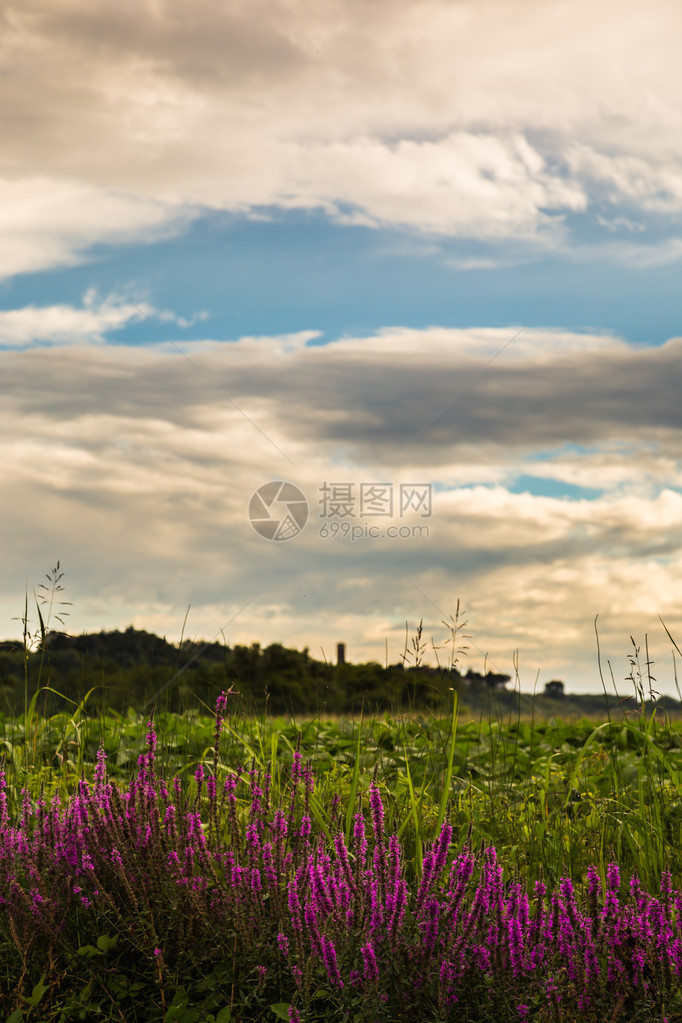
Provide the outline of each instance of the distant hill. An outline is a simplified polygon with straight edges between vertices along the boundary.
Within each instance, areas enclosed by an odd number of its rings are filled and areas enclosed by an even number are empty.
[[[132,628],[73,636],[55,633],[48,635],[46,649],[28,654],[28,700],[38,688],[49,686],[62,696],[47,691],[40,694],[38,708],[45,714],[66,708],[64,697],[79,703],[94,686],[87,703],[87,711],[142,709],[153,706],[177,711],[191,707],[213,707],[218,692],[231,687],[238,692],[237,703],[246,713],[335,714],[383,713],[387,711],[446,712],[451,704],[451,690],[457,691],[463,713],[486,714],[494,703],[495,711],[549,716],[602,718],[637,708],[632,697],[620,703],[615,696],[566,694],[561,680],[552,680],[536,698],[509,689],[510,676],[497,673],[460,672],[428,667],[413,668],[399,663],[387,667],[375,662],[330,664],[311,657],[307,647],[302,652],[276,643],[261,648],[260,644],[228,646],[224,643],[188,641],[176,645],[154,634]],[[0,641],[0,705],[5,712],[21,713],[24,706],[24,653],[20,642]],[[655,704],[673,715],[682,714],[682,704],[665,696]]]

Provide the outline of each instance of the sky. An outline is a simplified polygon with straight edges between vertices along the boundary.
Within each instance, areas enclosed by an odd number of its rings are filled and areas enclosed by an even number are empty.
[[[682,649],[682,74],[679,63],[682,6],[672,0],[366,0],[154,0],[93,4],[71,0],[0,2],[0,350],[0,637],[19,638],[27,594],[31,629],[36,627],[35,599],[57,561],[63,573],[50,624],[74,634],[132,626],[167,636],[236,643],[283,643],[332,662],[342,641],[349,661],[399,662],[423,618],[424,661],[448,663],[457,605],[465,622],[461,667],[507,673],[524,693],[561,678],[568,692],[633,691],[631,673],[646,675],[647,645],[654,690],[673,696],[680,659],[663,626]]]

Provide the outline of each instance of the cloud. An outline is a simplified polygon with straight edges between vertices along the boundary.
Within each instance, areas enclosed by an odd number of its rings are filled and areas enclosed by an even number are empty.
[[[682,28],[682,10],[671,0],[624,8],[613,0],[595,6],[586,0],[555,4],[427,0],[423,2],[334,2],[319,6],[270,0],[221,7],[210,0],[197,0],[190,11],[160,0],[133,8],[101,6],[86,10],[74,0],[28,0],[6,10],[0,81],[3,133],[4,221],[13,225],[0,273],[6,275],[72,264],[97,242],[143,241],[182,229],[198,210],[227,210],[261,216],[266,209],[321,209],[336,221],[433,235],[533,241],[540,251],[571,249],[570,213],[606,218],[637,248],[626,222],[650,223],[665,241],[682,209],[682,110],[678,97],[677,39]]]
[[[153,318],[162,322],[173,322],[184,328],[205,319],[208,314],[201,312],[190,320],[176,316],[168,310],[159,310],[141,299],[137,303],[121,294],[112,294],[100,300],[94,288],[88,290],[84,296],[81,309],[65,304],[40,307],[32,305],[17,309],[0,311],[0,348],[19,348],[37,345],[63,345],[100,344],[105,342],[107,335],[123,329],[130,324]]]
[[[0,251],[0,278],[58,267],[74,265],[88,258],[91,247],[101,241],[113,244],[157,241],[182,231],[196,215],[196,211],[171,205],[155,199],[85,184],[76,180],[66,181],[31,176],[20,180],[3,179],[0,183],[0,228],[3,238],[3,245]]]
[[[595,188],[603,184],[607,201],[614,204],[624,199],[637,203],[642,210],[665,214],[679,213],[682,206],[682,170],[678,160],[669,159],[664,163],[652,158],[627,154],[606,154],[586,145],[574,145],[567,155],[568,161],[574,171],[592,180]]]
[[[162,418],[169,414],[203,429],[216,412],[231,409],[222,394],[276,423],[277,435],[295,450],[305,450],[313,439],[332,453],[342,447],[360,464],[387,465],[400,450],[399,462],[426,464],[434,471],[476,451],[477,468],[513,452],[516,459],[526,453],[568,445],[656,444],[661,454],[669,456],[678,442],[682,338],[673,338],[660,347],[633,346],[613,336],[531,328],[432,329],[387,328],[371,337],[345,337],[323,346],[309,344],[320,335],[315,330],[277,337],[244,337],[233,342],[195,341],[174,347],[163,342],[129,351],[114,346],[91,352],[77,347],[38,354],[45,371],[36,371],[31,355],[7,352],[2,356],[21,393],[32,393],[40,409],[54,416],[97,408],[115,415],[123,409],[143,409]],[[55,309],[10,311],[18,339],[28,344],[30,327],[63,341],[69,327],[91,337],[119,327],[136,314],[134,305],[107,300],[95,307],[92,295],[81,310],[68,310],[69,323],[57,323]],[[78,394],[67,383],[73,372],[84,382]],[[296,415],[281,415],[278,410],[296,408]],[[172,413],[167,412],[169,394],[174,396]],[[17,414],[28,411],[18,398]]]
[[[548,171],[540,154],[520,135],[507,137],[459,132],[434,141],[401,140],[393,146],[370,138],[307,148],[305,161],[301,160],[295,192],[299,200],[322,204],[335,216],[338,199],[364,211],[369,223],[413,228],[438,234],[471,235],[481,238],[532,236],[543,230],[554,230],[552,216],[566,210],[583,210],[587,201],[581,188]]]
[[[520,648],[524,688],[532,688],[535,673],[564,678],[570,688],[596,686],[593,617],[599,613],[604,649],[627,668],[627,637],[658,628],[657,610],[678,638],[682,632],[677,595],[682,581],[682,475],[678,403],[681,340],[673,338],[661,348],[635,348],[617,338],[529,329],[479,376],[475,375],[514,331],[388,328],[376,337],[311,346],[316,333],[182,344],[192,363],[171,346],[72,345],[0,351],[0,373],[13,384],[0,411],[0,456],[13,498],[0,511],[0,530],[5,540],[0,615],[9,636],[27,577],[39,580],[58,557],[67,571],[73,630],[134,623],[177,637],[189,603],[191,631],[211,639],[225,627],[228,642],[281,641],[332,655],[337,641],[346,640],[352,657],[384,660],[384,639],[395,662],[402,651],[405,621],[424,616],[428,635],[443,639],[441,622],[461,596],[475,626],[471,664],[481,670],[484,653],[497,669],[513,674],[512,651]],[[423,523],[429,536],[348,542],[319,535],[322,483],[377,481],[435,484],[432,517],[406,516],[393,524]],[[289,478],[305,491],[311,512],[301,536],[280,545],[261,540],[248,521],[249,498],[262,482]],[[516,478],[533,473],[598,490],[595,499],[564,500],[509,492]],[[421,436],[415,433],[443,403],[446,407]]]

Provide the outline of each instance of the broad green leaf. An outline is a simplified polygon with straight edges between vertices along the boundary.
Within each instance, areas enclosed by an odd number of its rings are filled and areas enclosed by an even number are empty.
[[[26,996],[21,999],[31,1006],[37,1006],[41,1000],[44,994],[48,989],[48,985],[43,984],[45,975],[43,974],[39,982],[34,987],[31,996]]]
[[[103,954],[102,950],[90,944],[87,944],[78,948],[77,953],[80,956],[86,958],[94,958]]]

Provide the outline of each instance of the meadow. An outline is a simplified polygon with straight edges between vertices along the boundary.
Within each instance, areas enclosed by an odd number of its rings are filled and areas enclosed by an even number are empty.
[[[521,1021],[682,1021],[682,729],[644,699],[654,681],[632,656],[635,712],[614,713],[602,721],[499,715],[468,717],[454,692],[448,717],[403,711],[351,720],[319,716],[305,721],[235,712],[236,694],[225,688],[211,708],[187,704],[183,711],[88,715],[88,698],[48,718],[38,712],[38,691],[20,715],[0,716],[0,1017],[10,1023],[32,1020],[226,1021],[347,1021],[351,1023]]]

